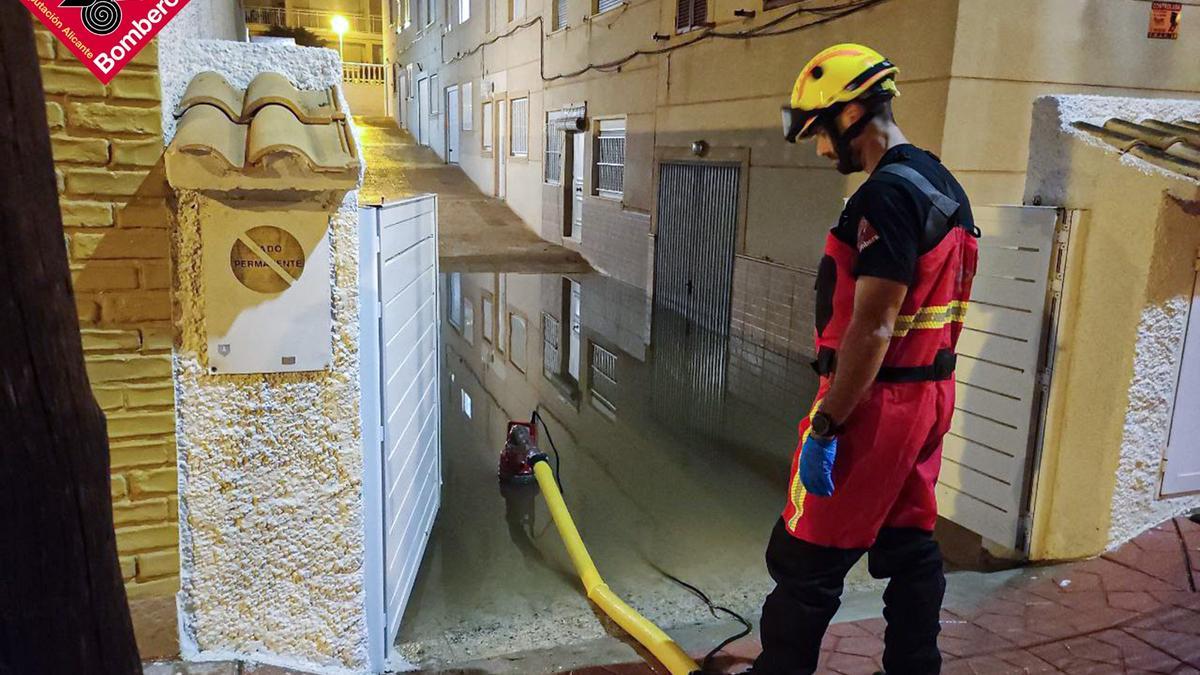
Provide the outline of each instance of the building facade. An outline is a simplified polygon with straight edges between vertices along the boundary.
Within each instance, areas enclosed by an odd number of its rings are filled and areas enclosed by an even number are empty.
[[[842,177],[808,145],[788,145],[781,137],[778,112],[805,60],[829,44],[853,40],[877,48],[900,67],[895,115],[913,143],[937,153],[962,182],[975,205],[1023,203],[1033,100],[1044,94],[1091,94],[1167,98],[1200,97],[1194,66],[1200,59],[1200,40],[1186,35],[1176,41],[1147,39],[1148,6],[1135,0],[989,3],[982,0],[893,0],[817,6],[768,0],[761,5],[725,0],[682,2],[583,0],[394,0],[384,8],[389,107],[402,126],[448,162],[458,164],[483,191],[503,200],[545,239],[578,250],[603,274],[646,293],[684,317],[683,332],[699,327],[722,331],[729,347],[721,367],[728,391],[789,421],[801,414],[814,381],[810,371],[813,286],[825,233],[862,177]],[[566,342],[570,292],[564,283],[560,312],[549,316]]]
[[[302,28],[310,32],[323,42],[323,46],[340,51],[343,62],[360,64],[382,64],[382,37],[383,25],[379,0],[252,0],[245,3],[246,24],[252,36],[261,36],[278,27],[293,29]],[[345,19],[344,29],[340,36],[336,29],[334,17]]]

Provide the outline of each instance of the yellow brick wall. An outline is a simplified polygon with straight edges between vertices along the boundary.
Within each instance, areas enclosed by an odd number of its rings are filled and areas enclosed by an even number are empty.
[[[162,152],[161,111],[156,44],[151,44],[107,86],[100,83],[48,32],[35,24],[67,248],[72,270],[87,367],[95,397],[107,415],[111,453],[114,514],[122,570],[130,598],[172,594],[178,587],[177,483],[171,355],[172,343],[169,258],[169,216],[163,197],[166,193],[159,162]]]

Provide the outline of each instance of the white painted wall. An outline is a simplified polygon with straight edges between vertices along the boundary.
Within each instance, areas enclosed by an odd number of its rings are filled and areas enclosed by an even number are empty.
[[[348,82],[343,85],[343,95],[349,107],[350,113],[356,116],[381,117],[387,115],[385,97],[386,93],[384,84],[380,83]]]

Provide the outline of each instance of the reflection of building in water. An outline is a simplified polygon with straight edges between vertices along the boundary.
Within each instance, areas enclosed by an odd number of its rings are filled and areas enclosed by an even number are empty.
[[[688,592],[665,579],[658,569],[675,573],[747,613],[754,613],[770,583],[760,557],[771,525],[778,516],[794,430],[730,396],[712,420],[663,414],[696,406],[698,379],[663,387],[658,348],[651,344],[651,323],[663,319],[644,290],[597,274],[577,275],[445,274],[445,366],[443,426],[444,493],[441,510],[399,638],[401,650],[426,664],[463,660],[468,645],[474,658],[603,636],[603,629],[584,598],[540,496],[512,487],[497,488],[496,466],[509,419],[527,420],[536,407],[549,427],[539,430],[538,446],[552,457],[558,449],[565,496],[588,546],[606,578],[651,619],[668,628],[704,621],[704,610]],[[479,560],[488,561],[481,578]]]

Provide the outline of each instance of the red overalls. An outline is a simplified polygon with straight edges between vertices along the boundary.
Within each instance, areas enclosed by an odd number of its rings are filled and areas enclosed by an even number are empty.
[[[841,548],[870,548],[882,527],[916,528],[933,531],[937,514],[935,488],[941,462],[943,436],[949,429],[955,401],[954,353],[966,310],[978,258],[975,233],[954,225],[937,246],[918,258],[915,278],[902,305],[880,375],[846,421],[840,434],[833,473],[834,493],[830,498],[808,495],[799,478],[798,461],[809,427],[809,416],[799,424],[800,441],[793,459],[784,522],[790,534],[813,544]],[[815,341],[819,353],[818,372],[831,372],[842,337],[850,322],[854,300],[855,280],[852,271],[858,250],[829,233],[824,254],[835,265],[831,315]],[[938,191],[911,168],[889,164],[879,169],[907,179],[935,203],[929,217],[951,219],[958,204]],[[831,374],[822,374],[813,413],[831,386]]]

